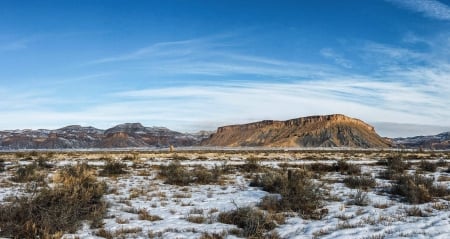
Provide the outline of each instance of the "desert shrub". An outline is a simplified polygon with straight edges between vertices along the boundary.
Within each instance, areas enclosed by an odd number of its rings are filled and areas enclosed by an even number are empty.
[[[386,170],[382,171],[379,176],[380,176],[380,178],[392,180],[402,175],[404,171],[410,167],[410,165],[404,161],[403,162],[402,158],[400,154],[390,155],[386,160],[379,161],[378,164],[387,166]]]
[[[437,168],[437,164],[435,163],[424,160],[421,160],[420,165],[419,163],[419,168],[423,170],[423,171],[434,172],[435,172]]]
[[[191,183],[204,184],[217,183],[222,173],[220,167],[216,166],[211,170],[208,169],[202,166],[198,166],[191,170],[189,170],[185,167],[181,165],[179,161],[173,161],[166,166],[164,165],[160,165],[160,170],[159,175],[165,178],[165,183],[170,184],[183,186],[188,185]]]
[[[218,217],[218,221],[222,223],[235,225],[242,230],[239,236],[250,238],[264,238],[268,231],[274,229],[277,225],[274,221],[269,218],[263,211],[253,208],[249,207],[242,207],[232,211],[224,212],[219,213]]]
[[[368,189],[376,186],[376,181],[373,177],[366,175],[360,175],[358,176],[350,176],[346,177],[343,181],[347,187],[352,188],[357,188],[366,190]]]
[[[440,185],[433,185],[434,180],[433,178],[420,175],[416,174],[417,175],[405,175],[399,176],[394,184],[391,189],[391,193],[398,195],[403,196],[405,201],[414,204],[423,203],[431,201],[433,197],[441,197],[449,195],[450,191],[444,186]]]
[[[36,157],[40,154],[38,152],[33,150],[34,151],[29,152],[29,156],[34,157]]]
[[[175,155],[174,153],[171,157],[172,160],[177,161],[181,161],[190,160],[190,158],[186,156],[180,155],[175,153]]]
[[[317,172],[332,172],[336,171],[336,169],[334,165],[332,165],[321,163],[313,163],[309,165],[308,164],[307,168],[312,171]]]
[[[35,161],[37,162],[37,166],[40,168],[48,169],[53,168],[53,165],[48,162],[48,159],[42,156],[41,156]]]
[[[10,179],[15,182],[21,182],[19,183],[35,181],[38,182],[43,181],[44,177],[45,176],[41,173],[40,173],[38,169],[38,165],[36,163],[30,164],[24,166],[20,166],[16,171],[12,177]]]
[[[188,185],[190,181],[190,176],[188,175],[188,171],[184,166],[183,167],[179,161],[172,161],[174,162],[170,162],[167,166],[163,165],[160,166],[160,170],[159,175],[165,178],[165,183],[169,184],[180,185]]]
[[[260,171],[261,167],[260,159],[255,157],[250,157],[246,159],[244,164],[240,166],[241,169],[246,172],[256,172]]]
[[[5,161],[2,159],[0,159],[0,172],[6,171],[5,170]]]
[[[276,170],[271,170],[263,174],[260,174],[256,175],[250,183],[250,186],[255,187],[262,187],[263,190],[268,192],[275,193],[280,193],[287,184],[287,178],[285,174],[285,172]]]
[[[23,158],[27,156],[25,152],[18,152],[14,153],[15,157],[15,158],[21,159],[19,158]]]
[[[201,184],[205,184],[216,183],[219,179],[222,173],[219,167],[215,166],[212,170],[210,170],[202,166],[196,166],[190,173],[190,181],[194,183]]]
[[[360,206],[365,206],[367,205],[369,200],[368,197],[367,192],[365,192],[361,190],[357,190],[355,194],[352,197],[352,201],[351,199],[350,204]]]
[[[137,159],[137,154],[132,154],[134,155],[125,155],[124,158],[123,156],[121,160],[124,161],[132,161]]]
[[[448,165],[447,161],[444,159],[442,158],[438,160],[436,164],[438,167],[447,167]]]
[[[124,174],[127,172],[124,169],[126,168],[126,164],[116,161],[108,161],[100,172],[100,175],[103,176],[107,176]]]
[[[324,197],[324,193],[318,184],[314,182],[309,172],[301,170],[290,170],[286,172],[271,171],[255,177],[250,185],[255,186],[262,187],[263,190],[273,193],[279,194],[280,196],[277,204],[273,203],[271,205],[277,207],[277,211],[293,211],[299,213],[304,218],[310,218],[317,219],[321,217],[321,209],[323,205]]]
[[[86,165],[76,165],[78,166],[68,167],[58,172],[55,176],[55,186],[51,188],[46,187],[39,189],[34,195],[19,198],[15,201],[8,204],[0,205],[0,236],[19,238],[48,238],[59,237],[64,233],[76,231],[83,220],[92,220],[93,224],[98,223],[103,216],[106,210],[106,205],[101,199],[106,190],[106,184],[97,181],[93,172]]]
[[[414,206],[415,207],[407,208],[405,210],[406,214],[409,216],[419,217],[423,217],[427,215],[422,211],[422,209],[421,208]]]
[[[353,164],[347,163],[347,162],[343,160],[339,160],[338,162],[334,164],[335,171],[337,171],[341,173],[342,174],[352,175],[359,174],[361,173],[361,169],[360,166]]]

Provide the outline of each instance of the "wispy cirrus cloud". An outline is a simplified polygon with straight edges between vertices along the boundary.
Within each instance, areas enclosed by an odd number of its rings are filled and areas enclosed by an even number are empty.
[[[425,16],[431,18],[441,20],[446,20],[446,21],[450,20],[450,7],[442,2],[435,0],[385,0],[399,6],[407,9],[413,11],[421,13]]]
[[[337,64],[343,67],[348,68],[352,68],[352,62],[346,59],[342,56],[334,51],[333,49],[329,48],[324,48],[320,50],[320,54],[324,57],[332,60]]]
[[[29,43],[33,42],[37,40],[37,37],[30,37],[28,38],[12,39],[0,41],[0,52],[13,51],[20,50],[24,49],[28,47]]]
[[[181,131],[212,130],[221,125],[268,119],[286,119],[315,114],[343,113],[373,123],[381,122],[379,131],[384,136],[405,136],[406,130],[392,131],[396,127],[387,126],[385,122],[423,125],[448,126],[450,93],[448,81],[450,77],[450,63],[443,53],[450,44],[437,44],[441,39],[423,39],[430,48],[426,51],[400,46],[364,41],[360,46],[346,49],[346,56],[365,57],[366,64],[375,65],[373,72],[359,75],[355,69],[365,63],[355,61],[351,68],[322,64],[283,60],[272,57],[260,56],[237,51],[219,38],[213,39],[202,38],[175,42],[162,42],[112,57],[98,59],[86,67],[112,66],[115,72],[127,74],[130,69],[143,72],[159,80],[179,77],[186,82],[154,86],[142,86],[94,95],[95,99],[80,107],[59,112],[52,102],[61,102],[50,94],[46,94],[20,98],[4,97],[3,106],[10,104],[23,105],[16,110],[0,107],[0,125],[4,127],[11,122],[26,125],[28,118],[33,118],[33,123],[41,127],[54,128],[74,123],[106,128],[118,123],[129,122],[141,122],[146,125],[158,125]],[[111,76],[107,73],[95,73],[77,77],[70,77],[63,81],[87,83],[93,79],[106,80]],[[341,55],[336,49],[326,49],[319,53],[332,59]],[[34,105],[26,105],[27,100],[32,102],[34,97],[46,100]],[[64,105],[78,104],[69,100]],[[199,77],[206,81],[196,81]]]
[[[120,55],[97,59],[88,63],[88,65],[117,65],[118,69],[125,66],[127,70],[131,69],[159,76],[187,75],[208,76],[228,76],[245,75],[286,78],[299,78],[310,79],[327,75],[340,70],[333,66],[321,64],[312,64],[282,60],[260,56],[244,54],[230,49],[230,45],[237,46],[236,39],[230,39],[229,34],[224,37],[220,36],[216,36],[172,42],[158,42],[148,46],[125,53]],[[337,60],[340,64],[344,64],[348,67],[350,64],[343,59]],[[133,64],[129,66],[125,63]]]

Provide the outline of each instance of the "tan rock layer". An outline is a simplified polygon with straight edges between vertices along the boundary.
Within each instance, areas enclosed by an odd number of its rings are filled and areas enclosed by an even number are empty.
[[[352,147],[375,148],[382,148],[389,147],[391,143],[377,135],[373,127],[358,119],[351,118],[344,115],[334,114],[335,115],[313,116],[300,118],[283,121],[278,121],[268,120],[240,125],[231,125],[218,128],[217,132],[208,139],[202,142],[202,145],[209,146],[228,146],[232,147],[241,146],[256,146],[279,147]]]

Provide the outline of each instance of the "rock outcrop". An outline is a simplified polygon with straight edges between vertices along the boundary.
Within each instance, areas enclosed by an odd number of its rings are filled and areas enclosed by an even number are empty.
[[[357,119],[338,114],[333,115],[317,116],[313,116],[281,121],[267,120],[253,123],[220,127],[217,130],[209,139],[203,141],[201,145],[208,146],[226,146],[230,147],[249,146],[280,147],[351,147],[374,148],[385,148],[390,146],[390,142],[377,134],[373,127]]]

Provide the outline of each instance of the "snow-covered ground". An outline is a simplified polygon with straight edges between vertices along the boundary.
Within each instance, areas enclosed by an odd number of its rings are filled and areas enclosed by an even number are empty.
[[[115,177],[97,177],[108,184],[108,192],[104,198],[108,204],[107,213],[103,221],[103,232],[118,238],[199,238],[205,233],[214,233],[221,234],[228,238],[236,238],[230,231],[237,226],[220,223],[217,219],[219,213],[246,206],[256,207],[261,198],[268,194],[259,188],[249,186],[250,177],[246,177],[246,173],[240,172],[225,175],[220,184],[180,186],[165,184],[163,179],[158,176],[158,165],[165,165],[169,162],[164,158],[148,158],[142,157],[135,160],[126,161],[128,173]],[[365,238],[369,239],[386,238],[450,238],[450,203],[443,199],[436,199],[428,203],[413,205],[403,202],[400,198],[391,196],[385,189],[391,185],[390,181],[376,178],[377,186],[363,193],[367,195],[367,205],[363,206],[352,205],[353,198],[358,193],[356,189],[349,189],[341,180],[345,177],[337,172],[323,174],[320,180],[330,195],[324,204],[328,212],[321,220],[304,219],[293,213],[286,213],[286,221],[274,229],[281,238]],[[12,197],[24,194],[25,184],[11,182],[7,179],[12,176],[18,166],[28,163],[16,160],[6,161],[6,172],[0,172],[0,203]],[[214,158],[183,160],[181,164],[190,167],[200,165],[211,168],[217,165],[236,165],[246,163],[238,154],[225,160]],[[363,172],[376,176],[379,171],[383,170],[383,166],[376,165],[377,159],[366,157],[357,160],[353,159],[348,162],[361,165]],[[75,234],[66,234],[63,238],[102,238],[98,228],[90,228],[89,222],[85,222]],[[287,163],[293,166],[318,162],[314,160],[305,160],[291,159],[277,160],[271,159],[261,161],[262,165],[276,168]],[[79,158],[75,160],[68,158],[52,162],[57,166],[52,170],[79,162],[86,162],[101,169],[106,161]],[[450,181],[437,181],[438,178],[450,177],[445,168],[440,167],[436,172],[424,174],[435,177],[436,182],[450,186]],[[412,211],[420,209],[423,216],[412,216]],[[335,164],[336,160],[321,160],[322,164]],[[194,222],[196,218],[201,218],[200,222]]]

